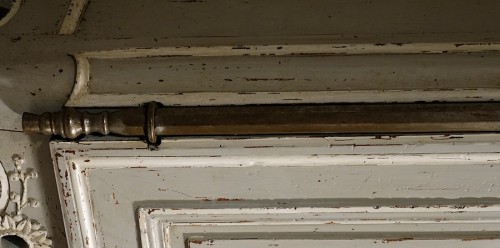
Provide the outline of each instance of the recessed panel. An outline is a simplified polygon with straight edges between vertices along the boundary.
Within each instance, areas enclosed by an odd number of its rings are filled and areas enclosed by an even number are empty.
[[[224,138],[199,138],[165,139],[158,150],[149,150],[146,144],[140,141],[103,141],[57,142],[52,144],[60,197],[71,247],[140,247],[147,248],[142,241],[152,240],[152,247],[167,247],[165,240],[179,244],[171,248],[184,248],[188,241],[221,240],[311,240],[387,240],[405,238],[415,240],[488,240],[500,237],[499,205],[500,165],[498,135],[374,137],[281,137],[232,139]]]
[[[225,92],[232,93],[259,92],[270,92],[333,91],[365,91],[418,90],[437,91],[441,89],[480,88],[500,88],[500,72],[497,67],[500,63],[500,55],[458,54],[443,56],[439,54],[421,55],[389,55],[321,56],[180,56],[148,58],[113,59],[91,59],[90,90],[93,94],[176,94],[200,92]]]

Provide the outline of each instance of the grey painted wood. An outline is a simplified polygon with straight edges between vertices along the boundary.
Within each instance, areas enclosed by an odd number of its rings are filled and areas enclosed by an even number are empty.
[[[289,208],[284,206],[277,208],[244,208],[202,209],[152,208],[140,209],[138,220],[141,232],[142,247],[173,247],[177,248],[200,245],[219,245],[238,244],[242,247],[252,247],[262,245],[272,239],[275,245],[302,245],[314,246],[320,244],[333,246],[343,244],[355,247],[369,245],[396,243],[403,247],[412,247],[424,244],[447,247],[454,245],[469,247],[471,241],[488,241],[488,245],[499,244],[492,232],[497,221],[498,212],[494,211],[487,213],[474,208],[460,209],[435,208],[429,209],[415,207],[412,212],[402,208],[336,208]]]
[[[259,104],[296,103],[394,102],[451,101],[459,102],[472,101],[500,101],[497,82],[496,57],[492,60],[485,59],[483,50],[489,50],[494,54],[500,49],[497,43],[471,43],[464,45],[449,43],[413,43],[409,44],[319,44],[252,46],[174,47],[143,48],[74,53],[77,66],[74,89],[66,105],[74,107],[93,107],[136,106],[148,101],[158,101],[165,105],[189,105]],[[480,82],[471,88],[470,81]]]
[[[447,56],[431,55],[402,55],[342,56],[270,56],[259,58],[244,56],[182,57],[123,59],[91,59],[92,92],[96,94],[111,94],[116,93],[131,94],[214,92],[271,92],[349,90],[399,90],[426,89],[430,91],[439,89],[500,87],[500,73],[497,68],[500,63],[500,56],[490,55],[486,57],[482,54],[455,54]],[[472,80],[478,82],[471,86]]]
[[[223,45],[227,46],[305,44],[334,44],[443,43],[460,45],[466,43],[494,43],[500,41],[498,26],[498,3],[492,0],[474,1],[376,1],[318,1],[314,4],[296,1],[274,1],[270,2],[252,1],[248,3],[231,1],[177,2],[140,1],[125,4],[121,1],[92,1],[85,13],[71,20],[82,20],[81,24],[73,23],[77,28],[75,35],[58,35],[73,1],[64,0],[22,1],[19,10],[0,30],[0,153],[0,159],[7,171],[13,168],[12,156],[19,153],[28,165],[40,173],[31,192],[40,200],[40,207],[26,211],[29,216],[38,220],[48,229],[55,247],[65,247],[65,234],[62,223],[62,214],[58,204],[54,174],[50,169],[52,162],[49,155],[47,138],[26,136],[20,133],[20,113],[25,112],[57,111],[63,106],[70,94],[75,78],[75,62],[68,54],[92,51],[105,51],[125,49],[189,46],[207,47]],[[497,50],[474,55],[458,54],[437,56],[436,63],[420,56],[376,56],[365,59],[381,68],[382,75],[400,60],[402,65],[426,64],[408,71],[435,76],[434,67],[442,68],[438,88],[467,86],[467,79],[474,85],[497,87],[495,69],[498,65]],[[147,87],[131,88],[129,92],[136,91],[151,92],[155,90],[178,92],[211,86],[224,91],[225,82],[210,84],[186,83],[173,88],[158,85],[153,79],[164,74],[159,70],[150,75],[136,67],[156,62],[152,59],[136,66],[129,61],[114,61],[121,70],[103,70],[113,62],[105,61],[98,67],[100,80],[109,80],[121,87],[124,78],[141,75]],[[493,152],[499,137],[491,136],[480,145],[474,146],[463,145],[466,138],[449,138],[455,145],[446,150],[465,154],[479,150]],[[193,148],[205,155],[200,149],[217,143],[223,147],[236,144],[229,140],[209,141],[175,142],[178,154],[191,155]],[[281,83],[263,86],[256,83],[249,85],[240,82],[231,89],[262,90],[266,87],[279,88]],[[106,156],[106,146],[130,148],[130,143],[96,143],[91,146],[102,148],[98,156]],[[246,149],[247,154],[269,154],[266,148]],[[181,58],[166,58],[157,64],[176,63]],[[177,79],[194,77],[188,72],[176,74]],[[365,63],[353,57],[348,59],[356,67]],[[353,147],[346,141],[345,146],[334,148],[346,152]],[[370,147],[356,147],[357,152],[371,153]],[[394,83],[391,87],[412,87],[406,83]],[[434,85],[424,77],[424,86],[433,89]],[[300,140],[300,146],[311,146],[310,140]],[[144,144],[137,142],[132,147],[145,150]],[[417,81],[419,76],[407,73],[407,78]],[[396,152],[406,152],[404,146],[394,147]],[[389,75],[386,79],[393,82],[401,78]],[[299,86],[309,89],[310,85],[300,80]],[[268,65],[272,59],[266,58],[258,61]],[[254,68],[250,73],[268,74]],[[358,84],[363,87],[378,87],[370,84]],[[224,61],[217,57],[216,62],[222,66]],[[460,189],[474,190],[464,184]],[[373,75],[383,83],[383,76]],[[331,64],[339,58],[328,58]],[[239,59],[230,65],[242,64]],[[171,78],[165,78],[165,82],[172,83]],[[475,172],[488,170],[483,167]],[[406,58],[419,57],[414,61]],[[221,147],[220,154],[227,152]],[[338,84],[346,88],[352,86]]]
[[[139,247],[138,208],[150,208],[142,212],[151,214],[162,209],[181,212],[166,219],[173,222],[175,218],[187,217],[182,212],[200,208],[209,211],[228,211],[231,215],[225,220],[234,223],[246,223],[250,217],[235,217],[247,211],[263,211],[267,208],[299,210],[309,213],[310,208],[328,208],[334,212],[340,211],[369,213],[374,212],[368,219],[389,221],[385,224],[398,223],[398,218],[409,219],[409,223],[428,220],[435,229],[421,226],[435,237],[450,238],[448,234],[431,233],[438,230],[465,231],[464,236],[482,238],[480,230],[488,230],[488,235],[496,237],[500,227],[494,212],[499,203],[499,170],[498,135],[473,135],[456,137],[436,136],[394,137],[345,137],[234,139],[188,139],[166,140],[157,151],[149,151],[144,143],[133,141],[100,142],[94,141],[76,143],[52,142],[53,157],[57,162],[58,185],[70,244],[74,247],[89,247],[116,246]],[[444,216],[448,211],[460,213],[486,214],[482,217],[462,215]],[[377,210],[382,213],[395,211],[400,217],[377,217]],[[220,223],[219,214],[208,214],[206,221]],[[180,233],[205,233],[201,230],[180,229]],[[393,228],[400,230],[401,226],[387,225],[386,234]],[[351,219],[355,217],[341,217],[339,221]],[[449,229],[442,229],[451,220]],[[437,221],[431,213],[441,216]],[[163,247],[159,242],[151,247]],[[328,221],[337,220],[333,217],[326,217]],[[269,214],[270,220],[279,220]],[[291,226],[283,229],[293,231]],[[238,235],[237,228],[232,235]],[[475,220],[482,223],[472,224]]]

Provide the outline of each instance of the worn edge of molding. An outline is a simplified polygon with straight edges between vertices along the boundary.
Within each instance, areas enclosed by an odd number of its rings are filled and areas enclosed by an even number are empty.
[[[52,141],[51,146],[51,154],[53,158],[58,190],[62,209],[65,218],[64,220],[69,247],[82,247],[95,248],[100,247],[97,230],[93,222],[94,220],[87,179],[89,170],[104,169],[135,169],[138,162],[133,159],[125,164],[113,162],[106,162],[110,158],[123,157],[134,158],[141,149],[136,145],[145,143],[132,141],[128,142],[119,141],[120,146],[109,150],[112,146],[107,142],[77,143],[71,142]],[[461,154],[452,154],[430,146],[426,152],[419,151],[417,157],[415,153],[397,156],[397,161],[390,161],[385,157],[381,155],[384,151],[376,153],[382,156],[378,162],[389,164],[396,162],[408,162],[405,164],[421,164],[436,165],[432,161],[447,162],[451,164],[468,163],[472,161],[480,161],[480,164],[490,164],[497,163],[498,152],[485,151],[473,156],[469,155],[465,157]],[[183,167],[183,163],[196,164],[204,166],[216,165],[224,167],[220,157],[212,157],[206,154],[201,156],[195,152],[200,149],[187,145],[191,150],[188,155],[197,157],[187,159],[183,154],[172,154],[171,152],[177,150],[181,151],[185,149],[177,147],[165,147],[156,152],[154,157],[136,157],[136,159],[153,161],[157,161],[148,168],[176,166]],[[421,136],[409,137],[411,141],[400,145],[412,149],[421,149],[422,146],[445,142],[447,146],[456,147],[454,140],[436,140],[431,138],[424,141]],[[262,166],[262,161],[267,162],[276,160],[268,157],[261,157],[260,161],[247,157],[238,150],[236,151],[239,155],[238,159],[244,159],[249,166]],[[393,142],[389,140],[372,140],[362,136],[360,139],[390,151],[394,150],[394,146],[388,146],[383,144]],[[299,163],[296,156],[285,162],[274,162],[271,166],[283,167],[291,161]],[[476,144],[486,144],[482,138],[490,135],[478,135],[477,138],[466,142]],[[373,158],[374,153],[360,155],[372,163],[378,163]],[[331,163],[331,158],[318,158],[322,161],[316,161],[315,165]],[[181,139],[193,145],[201,140],[214,140],[203,138],[201,139]],[[261,146],[263,140],[268,142],[273,140],[283,142],[280,138],[270,138],[257,141]],[[229,162],[235,158],[226,153],[223,158]],[[359,164],[362,158],[352,158],[352,164]],[[228,166],[240,168],[240,163],[232,163]],[[313,138],[313,140],[320,141],[322,145],[326,138]],[[171,157],[166,161],[160,157],[167,154]],[[214,144],[213,150],[220,150],[219,144]],[[349,154],[355,145],[347,147]],[[241,149],[252,150],[256,149],[245,146]],[[126,149],[131,147],[139,148],[137,151]],[[123,150],[127,150],[127,155],[122,155]],[[303,153],[300,158],[308,158]],[[297,142],[304,138],[296,138]],[[179,164],[179,159],[185,162]],[[419,156],[426,153],[428,156]],[[372,148],[375,146],[362,146]],[[339,159],[334,161],[342,163]],[[247,140],[238,140],[244,142]]]
[[[285,226],[293,226],[299,229],[312,229],[319,226],[329,227],[330,231],[346,232],[364,232],[359,230],[353,231],[348,227],[343,228],[342,225],[358,225],[366,228],[393,225],[389,233],[399,229],[401,225],[416,224],[423,228],[427,225],[439,225],[441,231],[449,232],[453,225],[462,225],[466,226],[477,225],[500,224],[500,220],[496,217],[500,211],[500,206],[492,206],[487,209],[481,207],[459,208],[441,206],[436,208],[412,207],[393,208],[389,207],[381,207],[377,208],[369,207],[326,208],[322,207],[282,208],[234,208],[212,209],[195,209],[189,208],[183,209],[155,208],[141,207],[137,211],[142,247],[149,248],[165,245],[169,247],[177,247],[191,238],[188,233],[172,233],[172,227],[181,226],[192,226],[196,228],[209,228],[214,226],[238,228],[246,227],[261,228],[268,228],[267,232],[274,227]],[[273,216],[280,216],[279,220],[272,220]],[[217,216],[218,220],[214,221],[210,216]],[[210,237],[211,232],[204,233]],[[182,240],[174,237],[182,236]],[[216,228],[213,233],[218,233]],[[481,228],[476,226],[476,230]]]
[[[59,31],[58,33],[62,35],[70,34],[74,34],[81,18],[89,1],[87,0],[71,0],[67,13],[64,18]]]
[[[74,86],[71,94],[65,106],[72,106],[67,103],[74,102],[78,102],[86,96],[91,94],[89,87],[90,75],[90,65],[89,60],[80,54],[70,54],[74,59],[76,66],[76,70]]]
[[[9,22],[17,13],[20,8],[22,0],[13,0],[13,2],[10,11],[2,18],[0,18],[0,27],[1,27]]]
[[[479,98],[483,101],[500,101],[500,88],[481,88],[479,89],[451,89],[446,91],[404,90],[369,91],[370,90],[348,91],[313,91],[291,92],[244,92],[246,93],[230,92],[184,93],[180,95],[176,93],[152,94],[88,94],[81,91],[74,91],[69,101],[64,105],[68,107],[135,107],[148,102],[155,101],[160,103],[165,106],[207,106],[230,105],[269,104],[301,104],[324,103],[375,103],[386,102],[389,96],[392,102],[396,102],[405,103],[419,101],[431,102],[437,100],[451,102],[477,102]],[[88,87],[87,84],[79,84],[83,86],[74,87],[75,89]]]
[[[454,53],[500,52],[500,42],[484,43],[473,43],[448,42],[446,43],[394,43],[372,44],[315,44],[293,45],[273,45],[251,46],[208,46],[193,47],[189,46],[183,47],[161,47],[120,49],[104,51],[99,51],[81,52],[80,54],[87,58],[102,59],[116,59],[139,58],[170,56],[195,56],[199,57],[214,56],[282,56],[345,55],[397,54],[431,54]]]
[[[113,169],[134,169],[135,161],[131,161],[128,165],[118,164],[114,162],[106,163],[107,158],[90,156],[88,157],[80,157],[83,152],[69,149],[61,150],[53,151],[53,155],[57,160],[55,168],[57,174],[58,186],[63,213],[67,213],[65,216],[65,225],[70,247],[81,247],[92,248],[103,247],[99,240],[99,235],[95,225],[94,213],[92,207],[87,175],[90,170]],[[177,159],[170,157],[167,164],[160,158],[156,158],[156,166],[151,166],[147,168],[170,167],[183,167],[185,162],[193,166],[196,164],[203,167],[210,166],[221,165],[220,158],[206,156],[196,158],[188,159],[181,157]],[[433,158],[436,160],[457,164],[457,158],[461,158],[461,154],[455,155],[447,154],[439,158]],[[427,158],[411,155],[409,159],[414,162],[416,158],[422,162],[428,164],[434,164]],[[490,163],[492,156],[498,157],[497,155],[486,154],[478,156],[485,158],[479,158],[486,163]],[[254,164],[255,160],[248,157],[244,162],[252,166],[262,166],[259,160]],[[315,166],[320,166],[331,162],[331,158],[327,158],[322,161],[315,161]],[[284,161],[268,166],[286,167]],[[155,160],[155,157],[141,157],[142,160]],[[230,165],[230,167],[242,168],[238,163]],[[382,158],[381,161],[391,164],[392,161]],[[296,157],[286,161],[297,161]],[[235,157],[228,157],[224,160],[231,160]],[[352,160],[359,164],[359,158]],[[462,161],[469,163],[471,162],[466,158]],[[139,223],[139,227],[141,225],[144,231],[144,223]],[[477,209],[484,209],[480,205]],[[268,162],[276,159],[267,159]],[[377,161],[369,159],[372,162],[376,163]],[[179,159],[184,161],[184,163],[180,163]],[[372,157],[369,155],[363,155],[366,157]],[[398,158],[400,161],[405,158]],[[158,163],[159,159],[163,162]],[[458,212],[463,209],[457,209]]]
[[[22,213],[23,209],[29,206],[32,207],[38,207],[39,203],[35,198],[28,198],[28,181],[38,177],[38,173],[33,170],[32,168],[22,169],[22,165],[24,164],[24,159],[17,155],[13,157],[15,168],[7,173],[8,181],[21,181],[21,193],[7,191],[9,192],[7,197],[16,205],[15,210],[12,214],[10,214],[3,212],[0,218],[0,237],[11,235],[17,236],[23,239],[27,243],[30,248],[52,248],[52,240],[47,236],[48,234],[47,230],[37,221],[26,216]],[[2,194],[4,194],[4,181],[2,181]],[[3,175],[0,179],[4,180]]]
[[[500,89],[496,88],[466,88],[439,90],[416,89],[412,90],[386,90],[382,91],[368,90],[349,90],[281,92],[203,92],[176,94],[178,93],[125,94],[116,91],[116,94],[93,94],[90,89],[91,59],[117,59],[156,58],[164,56],[183,56],[206,57],[239,56],[318,56],[396,54],[430,54],[500,52],[500,43],[414,43],[402,44],[327,44],[293,45],[243,46],[183,47],[132,48],[102,51],[94,51],[71,54],[75,59],[76,65],[76,75],[74,88],[65,106],[72,107],[102,107],[135,106],[150,101],[157,101],[167,106],[225,105],[230,104],[244,105],[249,104],[302,103],[364,102],[367,98],[372,102],[385,102],[391,95],[391,101],[405,102],[422,101],[476,101],[480,98],[484,101],[493,101],[500,100]],[[269,94],[274,94],[271,100]]]
[[[96,233],[94,229],[91,207],[89,203],[89,199],[84,192],[87,188],[85,178],[85,169],[81,170],[81,167],[70,161],[71,157],[66,157],[54,151],[51,145],[51,153],[54,164],[54,171],[56,176],[57,186],[61,208],[63,215],[68,247],[75,247],[96,248],[100,247],[97,240]],[[64,172],[64,179],[62,176],[63,170]],[[66,196],[70,199],[65,199]]]

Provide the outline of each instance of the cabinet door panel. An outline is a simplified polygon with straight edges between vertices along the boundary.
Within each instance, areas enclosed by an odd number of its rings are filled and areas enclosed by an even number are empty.
[[[383,244],[388,247],[475,247],[487,247],[500,244],[500,178],[500,135],[469,135],[458,138],[449,136],[383,137],[317,137],[236,139],[190,138],[164,140],[158,150],[149,150],[144,143],[137,141],[107,141],[53,142],[52,147],[59,183],[59,192],[65,216],[65,222],[71,247],[169,247],[173,248],[206,246],[225,247],[318,247],[377,247]]]

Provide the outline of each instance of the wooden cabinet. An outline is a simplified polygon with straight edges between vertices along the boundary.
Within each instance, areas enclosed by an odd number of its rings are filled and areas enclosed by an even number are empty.
[[[42,241],[39,229],[52,241],[44,241],[46,246],[65,247],[67,237],[70,247],[319,247],[499,247],[500,226],[498,222],[500,135],[418,136],[410,137],[282,137],[252,138],[218,137],[166,139],[158,150],[150,150],[142,141],[95,138],[75,142],[53,141],[51,145],[56,176],[46,169],[51,162],[47,139],[21,134],[21,112],[58,111],[62,106],[83,108],[136,106],[152,101],[171,106],[337,103],[500,102],[500,0],[376,0],[244,0],[212,0],[140,1],[98,0],[2,1],[13,4],[5,17],[0,20],[0,159],[6,172],[1,178],[0,208],[10,213],[15,205],[13,191],[27,196],[26,185],[9,182],[9,172],[22,173],[11,158],[22,158],[40,177],[30,182],[29,198],[37,199],[38,210],[27,210],[25,218],[39,222],[29,236]],[[0,233],[11,236],[14,225],[8,219],[0,223],[9,226]],[[63,212],[56,203],[55,180]],[[60,230],[62,217],[67,232]]]

